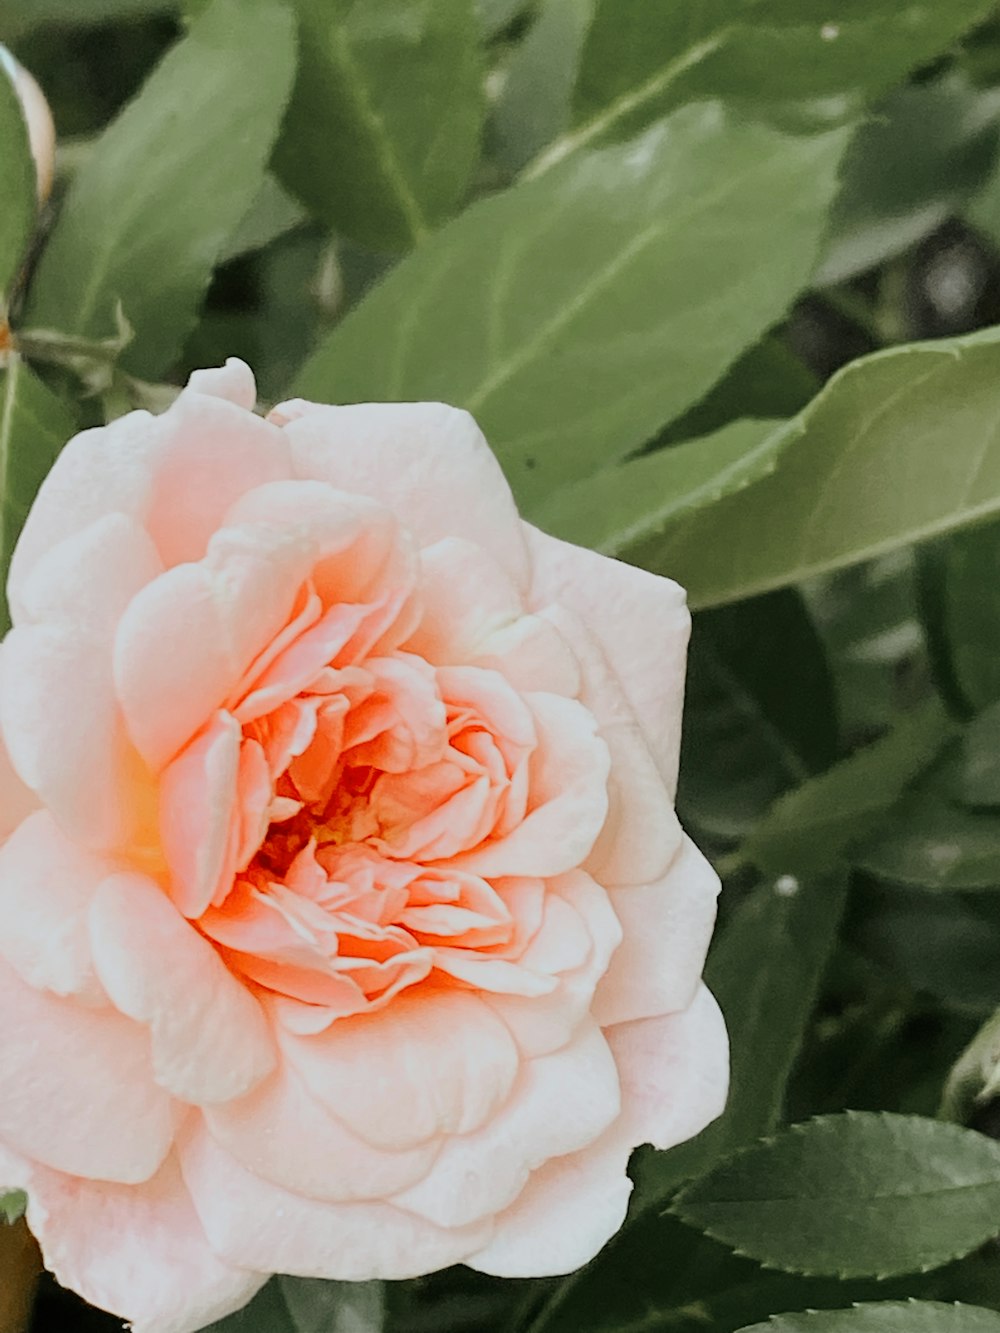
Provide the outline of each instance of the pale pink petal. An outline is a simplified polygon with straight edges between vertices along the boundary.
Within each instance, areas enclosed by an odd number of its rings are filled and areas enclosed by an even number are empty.
[[[28,987],[6,963],[0,963],[0,1065],[4,1079],[4,1093],[0,1100],[0,1139],[19,1152],[56,1169],[93,1179],[115,1180],[131,1184],[149,1179],[163,1161],[173,1137],[172,1101],[153,1081],[148,1032],[109,1007],[96,1009]]]
[[[474,420],[466,412],[438,403],[368,404],[330,407],[294,401],[275,408],[275,419],[284,419],[296,475],[320,480],[349,492],[372,496],[398,515],[422,548],[450,536],[465,538],[489,551],[519,587],[525,587],[530,573],[521,523],[506,480]]]
[[[196,1126],[181,1149],[182,1170],[212,1249],[233,1264],[295,1275],[354,1281],[411,1278],[460,1261],[487,1241],[492,1229],[489,1221],[464,1228],[440,1229],[421,1218],[382,1202],[327,1203],[288,1192],[244,1169],[215,1143],[205,1129]]]
[[[463,991],[447,990],[398,995],[377,1014],[340,1020],[322,1034],[305,1038],[286,1036],[283,1041],[286,1056],[312,1094],[356,1134],[375,1147],[399,1150],[415,1146],[443,1134],[468,1133],[480,1127],[508,1097],[519,1067],[518,1052],[506,1027],[476,995]]]
[[[230,713],[221,710],[166,768],[161,781],[160,806],[160,827],[163,850],[170,874],[170,892],[179,910],[191,918],[200,916],[235,874],[239,835],[237,798],[242,731]]]
[[[664,1150],[695,1136],[724,1110],[728,1087],[728,1041],[724,1019],[710,991],[702,984],[688,1008],[682,1012],[613,1026],[605,1031],[619,1070],[622,1087],[622,1116],[615,1128],[631,1147],[645,1142]]]
[[[75,1178],[32,1165],[16,1183],[28,1192],[27,1220],[42,1249],[45,1264],[62,1284],[79,1293],[89,1303],[127,1320],[133,1333],[192,1333],[244,1306],[271,1275],[234,1268],[212,1252],[173,1157],[169,1157],[154,1177],[141,1184],[125,1186]]]
[[[526,526],[533,563],[533,580],[529,606],[539,611],[555,602],[576,613],[600,643],[638,721],[671,797],[676,790],[687,645],[691,625],[683,589],[670,580],[560,541]]]
[[[610,898],[623,927],[623,939],[596,991],[593,1012],[602,1027],[685,1009],[698,986],[715,919],[716,902],[720,886],[718,876],[691,840],[686,835],[665,877],[650,884],[616,889]]]
[[[114,652],[114,676],[129,732],[147,763],[156,771],[172,758],[227,698],[260,652],[279,633],[288,619],[317,552],[309,534],[292,528],[223,528],[210,540],[208,553],[200,563],[176,566],[152,582],[131,602],[119,626]]]
[[[189,392],[222,398],[251,413],[256,403],[256,382],[251,368],[239,358],[229,356],[223,366],[196,370],[189,376],[186,388]]]
[[[549,995],[527,998],[515,995],[483,994],[482,999],[504,1020],[524,1054],[533,1057],[549,1053],[571,1041],[580,1024],[587,1019],[596,987],[621,939],[621,926],[604,889],[583,872],[575,871],[549,881],[542,924],[521,961],[544,971],[555,972],[560,967],[558,988]],[[585,930],[588,946],[585,953],[581,943],[581,925]],[[575,920],[571,927],[569,912]]]
[[[472,1134],[447,1139],[433,1169],[418,1183],[398,1195],[391,1201],[441,1226],[464,1226],[510,1206],[524,1187],[531,1172],[553,1157],[577,1151],[595,1141],[619,1115],[621,1103],[617,1067],[604,1038],[595,1024],[584,1022],[567,1046],[555,1053],[525,1063],[508,1103],[481,1129]]]
[[[331,1115],[306,1089],[294,1071],[283,1065],[271,1078],[242,1099],[206,1109],[205,1123],[214,1140],[249,1171],[294,1193],[333,1202],[384,1198],[422,1178],[432,1166],[441,1144],[437,1139],[403,1151],[384,1151],[374,1148]]]
[[[154,882],[137,874],[120,874],[103,883],[90,910],[90,928],[95,968],[110,998],[121,1012],[150,1028],[154,1074],[158,1083],[179,1099],[198,1104],[216,1103],[244,1095],[272,1070],[275,1062],[274,1044],[259,1003],[227,970],[212,946],[187,923]]]
[[[27,816],[40,808],[37,796],[25,785],[12,766],[9,755],[0,734],[0,842],[7,838]],[[4,646],[0,642],[0,657]]]
[[[88,852],[64,836],[47,811],[37,811],[28,817],[0,848],[0,953],[30,986],[50,990],[61,996],[73,995],[88,1004],[106,1003],[106,996],[93,968],[86,914],[100,882],[119,868],[113,860]]]
[[[463,1261],[471,1268],[501,1277],[554,1276],[574,1271],[593,1258],[623,1224],[633,1183],[626,1174],[630,1151],[620,1141],[613,1125],[599,1140],[583,1151],[552,1159],[535,1171],[513,1204],[495,1218],[496,1234],[488,1245]]]
[[[661,876],[675,855],[682,835],[671,796],[650,751],[640,718],[636,717],[597,640],[574,614],[556,606],[546,613],[575,651],[582,675],[580,700],[595,717],[611,755],[608,817],[585,867],[604,885],[644,883]]]
[[[523,696],[534,718],[539,741],[530,759],[529,810],[524,819],[506,836],[485,841],[476,849],[453,858],[457,868],[486,876],[554,876],[579,866],[591,851],[605,821],[608,809],[607,784],[610,760],[607,745],[598,733],[593,716],[577,701],[541,692]]]
[[[125,733],[114,693],[110,653],[117,624],[133,597],[156,575],[161,565],[148,537],[133,520],[114,513],[51,548],[35,562],[21,586],[21,621],[6,637],[1,661],[0,715],[11,760],[23,781],[39,795],[62,827],[73,837],[96,847],[109,846],[133,834],[145,816],[144,779]]]

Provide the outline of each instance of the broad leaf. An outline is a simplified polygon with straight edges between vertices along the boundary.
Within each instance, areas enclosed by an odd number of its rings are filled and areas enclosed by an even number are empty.
[[[603,469],[555,492],[533,515],[538,526],[563,539],[613,556],[663,531],[674,519],[711,504],[764,476],[776,466],[777,456],[770,439],[785,423],[741,419],[710,435],[633,459],[613,468]]]
[[[180,0],[4,0],[3,10],[0,14],[0,39],[19,37],[36,28],[52,25],[67,26],[87,26],[107,23],[117,19],[125,19],[177,12]]]
[[[121,360],[126,370],[153,378],[169,367],[193,321],[218,258],[260,189],[267,159],[278,129],[294,70],[294,22],[281,0],[215,0],[182,40],[165,58],[138,95],[104,133],[75,178],[33,282],[24,322],[87,338],[101,338],[115,332],[115,311],[120,305],[136,336]]]
[[[956,0],[945,6],[926,0],[900,7],[898,0],[676,0],[671,4],[652,5],[646,0],[600,0],[584,52],[575,98],[574,125],[544,151],[530,170],[537,174],[579,149],[631,134],[685,100],[708,96],[747,101],[758,109],[801,100],[838,99],[829,104],[843,112],[848,99],[885,90],[910,69],[940,53],[990,9],[982,0]]]
[[[294,0],[300,23],[300,68],[274,164],[280,177],[320,218],[355,240],[375,248],[405,248],[416,242],[454,210],[466,188],[477,158],[483,113],[480,25],[470,0]]]
[[[850,845],[864,837],[883,820],[903,791],[933,760],[955,728],[938,705],[932,704],[903,721],[891,733],[778,799],[743,846],[743,854],[767,874],[810,874],[829,868],[841,858]]]
[[[40,486],[57,455],[74,431],[74,424],[66,408],[18,356],[12,356],[5,370],[0,371],[0,588],[5,587],[11,554],[30,507]],[[4,598],[0,604],[0,621],[4,629],[10,623]]]
[[[849,1309],[833,1311],[815,1311],[775,1316],[765,1322],[743,1329],[738,1333],[1000,1333],[1000,1313],[979,1307],[921,1301],[864,1303]]]
[[[691,640],[678,806],[687,821],[723,842],[741,838],[781,792],[834,761],[837,741],[836,702],[822,644],[799,595],[785,589],[741,606],[720,608],[696,615]]]
[[[736,356],[781,315],[812,269],[845,140],[842,132],[800,139],[733,118],[719,105],[705,103],[685,109],[634,143],[585,156],[537,180],[481,202],[427,241],[333,331],[299,375],[295,392],[323,401],[440,399],[467,408],[478,418],[523,504],[538,504],[558,484],[586,475],[632,451],[703,395]]]
[[[636,562],[667,571],[688,588],[693,606],[724,603],[791,583],[977,522],[1000,512],[1000,330],[992,329],[970,336],[891,349],[857,361],[835,375],[809,407],[771,440],[779,455],[776,468],[761,481],[691,517],[680,519],[661,541],[640,546],[630,555]]]
[[[210,1326],[202,1333],[382,1333],[385,1323],[385,1294],[382,1282],[341,1282],[280,1276],[273,1279],[246,1308]]]
[[[37,211],[37,191],[35,166],[30,152],[27,129],[19,98],[4,65],[5,52],[0,47],[0,180],[2,187],[0,198],[0,330],[5,316],[5,296],[19,269],[25,254]]]
[[[946,540],[929,544],[921,551],[919,563],[921,612],[927,633],[936,679],[943,693],[963,712],[975,712],[1000,699],[1000,523],[992,523],[954,534]]]
[[[978,1107],[986,1105],[1000,1094],[1000,1010],[983,1025],[953,1067],[944,1090],[941,1111],[944,1116],[963,1122],[971,1121]]]
[[[954,1125],[911,1116],[849,1112],[796,1125],[724,1162],[680,1192],[673,1209],[685,1221],[748,1256],[786,1271],[835,1276],[886,1276],[938,1267],[969,1252],[996,1233],[1000,1211],[1000,1146],[989,1138]]]

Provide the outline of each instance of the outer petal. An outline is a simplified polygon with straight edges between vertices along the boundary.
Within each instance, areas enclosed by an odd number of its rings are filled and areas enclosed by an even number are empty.
[[[506,837],[487,840],[477,849],[453,858],[452,863],[461,869],[485,876],[554,876],[578,867],[587,857],[604,824],[608,809],[607,784],[610,762],[607,745],[597,732],[594,717],[577,701],[538,692],[524,696],[534,717],[539,742],[531,758],[529,808],[525,818]]]
[[[611,901],[623,927],[623,939],[596,991],[593,1013],[602,1027],[686,1009],[698,986],[715,919],[720,879],[696,846],[686,835],[665,877],[650,884],[617,889]]]
[[[556,1053],[527,1062],[508,1104],[482,1129],[472,1134],[448,1139],[431,1171],[416,1185],[397,1195],[393,1202],[443,1227],[461,1226],[484,1218],[511,1205],[524,1187],[531,1172],[553,1157],[580,1150],[598,1138],[620,1113],[620,1094],[617,1066],[597,1025],[584,1023],[569,1044]]]
[[[375,1147],[398,1150],[411,1148],[443,1134],[467,1133],[479,1128],[502,1105],[511,1091],[518,1069],[518,1055],[510,1033],[479,997],[465,991],[451,990],[412,995],[400,994],[379,1014],[339,1020],[325,1032],[307,1037],[284,1036],[284,1049],[289,1060],[313,1095],[356,1134]]]
[[[273,1043],[260,1005],[224,966],[213,947],[188,924],[154,882],[137,874],[120,874],[103,883],[90,910],[90,927],[95,966],[112,1001],[124,1014],[149,1027],[152,1036],[153,1066],[157,1082],[181,1099],[198,1104],[221,1102],[244,1094],[272,1070],[275,1059]]]
[[[100,882],[118,868],[112,860],[84,851],[62,834],[47,811],[35,811],[15,831],[0,850],[0,953],[30,986],[49,990],[61,996],[73,995],[87,1003],[99,1004],[107,1000],[92,964],[87,919],[88,910]]]
[[[6,747],[0,734],[0,842],[7,838],[28,815],[39,808],[39,801],[33,792],[22,781],[12,766]],[[0,644],[0,656],[2,656],[2,644]]]
[[[207,1240],[172,1156],[152,1179],[140,1185],[124,1186],[79,1179],[25,1163],[15,1183],[28,1191],[27,1222],[42,1247],[45,1264],[62,1284],[76,1291],[90,1303],[128,1320],[133,1333],[192,1333],[244,1306],[270,1275],[237,1269],[216,1257]]]
[[[600,642],[638,720],[672,798],[676,789],[687,644],[691,624],[683,589],[670,580],[555,539],[526,526],[534,570],[529,606],[540,610],[552,603],[560,604],[575,612]]]
[[[247,1171],[219,1148],[203,1128],[194,1127],[181,1152],[184,1176],[213,1250],[235,1264],[296,1275],[355,1281],[377,1278],[398,1279],[422,1275],[461,1260],[484,1244],[492,1230],[491,1222],[447,1231],[385,1203],[324,1203],[287,1192]]]
[[[331,1202],[383,1199],[421,1179],[432,1166],[441,1144],[436,1139],[404,1151],[382,1151],[370,1145],[331,1115],[306,1088],[292,1069],[283,1066],[265,1083],[244,1098],[206,1109],[205,1122],[210,1134],[223,1149],[253,1173],[297,1194]]]
[[[0,1067],[4,1072],[4,1094],[0,1101],[0,1138],[21,1153],[58,1170],[85,1177],[134,1184],[148,1179],[164,1160],[174,1132],[171,1099],[153,1083],[148,1036],[142,1028],[109,1008],[93,1009],[27,987],[5,963],[0,965],[0,1011],[5,1017],[0,1029]]]
[[[130,413],[108,426],[82,432],[65,446],[35,500],[12,559],[9,590],[15,623],[22,613],[21,585],[38,559],[50,548],[111,513],[124,513],[148,528],[166,564],[200,558],[223,515],[242,493],[263,483],[290,476],[288,454],[282,433],[237,404],[247,397],[246,375],[228,363],[226,371],[200,372],[168,411],[157,417],[143,411]]]
[[[285,625],[316,552],[310,537],[298,531],[249,527],[222,529],[211,541],[207,557],[197,564],[180,565],[155,580],[133,599],[118,628],[114,661],[115,681],[129,731],[142,756],[156,771],[176,753],[235,688],[252,661]]]
[[[371,404],[329,407],[295,401],[277,406],[271,418],[285,424],[296,475],[319,479],[346,491],[372,496],[398,514],[423,548],[448,536],[463,537],[487,549],[520,588],[526,587],[529,571],[522,526],[507,483],[475,421],[467,412],[437,403]]]
[[[474,1269],[503,1277],[549,1276],[572,1272],[594,1257],[624,1222],[632,1183],[626,1173],[629,1151],[612,1128],[585,1151],[553,1159],[533,1174],[515,1202],[496,1218],[496,1232],[493,1241],[463,1262]]]
[[[615,1129],[631,1147],[647,1142],[664,1150],[695,1136],[724,1110],[728,1088],[728,1042],[724,1019],[710,991],[702,984],[690,1006],[681,1013],[617,1025],[605,1031],[622,1079],[623,1114]]]
[[[25,783],[36,791],[68,834],[91,845],[108,846],[127,836],[143,818],[143,780],[122,725],[112,681],[111,648],[118,621],[132,598],[158,573],[161,563],[146,534],[134,521],[114,513],[50,549],[21,584],[21,621],[4,640],[0,689],[0,714],[11,760]]]

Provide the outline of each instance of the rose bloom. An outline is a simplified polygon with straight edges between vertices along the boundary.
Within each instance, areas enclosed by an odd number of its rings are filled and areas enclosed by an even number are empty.
[[[714,916],[718,879],[678,825],[673,803],[689,616],[676,584],[550,538],[523,522],[483,437],[467,413],[433,403],[327,407],[294,400],[259,419],[250,370],[236,361],[198,374],[163,416],[137,412],[71,440],[40,491],[13,558],[8,589],[14,625],[0,648],[0,720],[12,768],[5,780],[6,841],[0,850],[0,1185],[28,1190],[28,1222],[58,1280],[149,1333],[187,1333],[241,1306],[272,1272],[353,1280],[413,1277],[460,1261],[491,1275],[563,1274],[590,1259],[623,1222],[631,1186],[625,1168],[636,1144],[668,1147],[696,1133],[722,1109],[728,1075],[724,1023],[700,976]]]

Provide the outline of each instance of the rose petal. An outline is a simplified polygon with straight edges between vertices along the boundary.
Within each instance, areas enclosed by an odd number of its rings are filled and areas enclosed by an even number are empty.
[[[533,563],[533,582],[528,606],[538,611],[555,602],[576,613],[598,640],[635,714],[672,799],[676,791],[687,645],[691,625],[683,589],[673,581],[553,538],[525,525]]]
[[[508,1103],[481,1129],[471,1134],[447,1139],[433,1168],[419,1183],[397,1195],[392,1202],[444,1227],[466,1225],[508,1207],[518,1197],[531,1172],[551,1158],[580,1150],[598,1138],[618,1116],[621,1104],[617,1067],[603,1036],[595,1024],[583,1023],[570,1043],[554,1054],[526,1062]]]
[[[224,966],[213,947],[184,920],[154,882],[137,874],[120,874],[109,879],[99,888],[90,912],[90,928],[95,968],[111,999],[120,1011],[150,1028],[155,1080],[178,1098],[197,1104],[219,1103],[245,1094],[274,1068],[275,1054],[270,1032],[259,1004]]]
[[[293,1194],[249,1172],[217,1146],[205,1130],[195,1125],[181,1152],[183,1174],[213,1250],[231,1263],[295,1275],[352,1281],[411,1278],[460,1261],[484,1244],[492,1229],[490,1222],[462,1228],[443,1230],[414,1215],[381,1202],[327,1203]]]
[[[437,1139],[404,1151],[379,1151],[351,1132],[331,1114],[308,1092],[294,1071],[283,1065],[272,1077],[244,1098],[205,1110],[205,1124],[214,1140],[243,1166],[255,1174],[299,1195],[334,1202],[384,1198],[422,1179],[433,1163],[441,1145]]]
[[[252,413],[256,400],[256,386],[254,374],[249,366],[239,358],[229,357],[223,366],[196,370],[188,377],[187,388],[189,392],[222,398]]]
[[[360,1137],[375,1147],[399,1150],[413,1147],[445,1133],[469,1133],[484,1123],[508,1097],[518,1069],[518,1052],[505,1026],[476,995],[460,991],[426,991],[418,995],[399,994],[378,1014],[340,1020],[325,1032],[309,1037],[284,1036],[285,1054],[313,1095]]]
[[[368,404],[331,407],[295,401],[278,405],[271,418],[284,421],[296,475],[318,479],[346,491],[372,496],[400,517],[422,548],[450,536],[465,538],[489,551],[519,587],[527,586],[528,563],[521,523],[504,476],[473,418],[466,412],[438,403]]]
[[[685,1009],[697,988],[713,928],[720,885],[718,876],[690,838],[685,836],[665,877],[650,884],[614,890],[610,900],[623,927],[623,939],[597,989],[592,1012],[603,1027]]]
[[[27,818],[0,849],[0,953],[30,986],[50,990],[61,996],[73,995],[87,1004],[106,1003],[106,996],[93,968],[86,914],[99,884],[119,867],[111,860],[88,852],[63,836],[47,811],[37,811]]]
[[[212,1253],[174,1159],[170,1156],[154,1177],[141,1184],[125,1186],[79,1179],[25,1163],[17,1180],[4,1171],[4,1179],[28,1191],[27,1220],[42,1248],[45,1264],[62,1284],[78,1293],[91,1304],[128,1320],[133,1333],[190,1333],[243,1307],[270,1276],[232,1267]]]
[[[614,1056],[622,1082],[622,1116],[616,1128],[631,1148],[645,1142],[664,1150],[695,1136],[724,1110],[728,1087],[728,1041],[724,1019],[710,991],[702,984],[688,1008],[680,1013],[616,1025],[605,1032]]]
[[[0,1011],[5,1015],[0,1030],[0,1066],[4,1074],[4,1094],[0,1101],[0,1139],[21,1153],[54,1168],[91,1179],[114,1180],[130,1184],[148,1180],[164,1159],[174,1134],[171,1099],[154,1084],[149,1052],[149,1037],[143,1028],[109,1008],[93,1009],[27,986],[6,963],[0,963]]]
[[[39,802],[34,792],[26,786],[12,766],[7,749],[0,734],[0,842],[7,838],[20,824],[26,817],[39,808]],[[0,643],[0,656],[2,656],[3,643]]]

